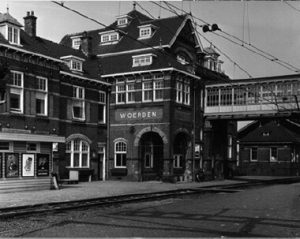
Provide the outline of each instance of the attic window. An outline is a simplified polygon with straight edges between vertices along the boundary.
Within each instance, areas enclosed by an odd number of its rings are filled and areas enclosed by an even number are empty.
[[[119,40],[119,33],[114,31],[109,31],[111,32],[100,33],[101,35],[101,44],[114,44],[118,42]]]
[[[267,137],[265,136],[270,136],[270,132],[264,132],[263,131],[262,136]]]
[[[128,24],[128,18],[127,17],[123,17],[123,18],[118,19],[117,24],[119,26],[123,26]]]
[[[20,30],[19,28],[8,25],[7,28],[7,39],[11,44],[15,44],[19,45],[20,43]]]
[[[133,60],[133,67],[142,66],[151,65],[153,61],[153,56],[155,56],[154,54],[150,53],[151,54],[146,54],[142,55],[132,56]]]
[[[66,63],[66,64],[70,69],[70,70],[82,72],[83,68],[83,63],[84,59],[82,59],[82,58],[70,55],[71,56],[65,56],[60,58]]]
[[[148,24],[150,25],[139,26],[139,39],[147,39],[151,37],[152,37],[152,36],[154,33],[155,26],[151,25],[153,24]]]
[[[81,41],[80,37],[75,37],[77,38],[73,38],[72,41],[72,48],[77,49],[79,49],[82,41]]]

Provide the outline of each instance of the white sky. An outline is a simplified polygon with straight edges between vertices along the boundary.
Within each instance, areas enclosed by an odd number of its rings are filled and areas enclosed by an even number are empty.
[[[287,4],[281,1],[221,1],[173,2],[171,3],[184,10],[192,13],[195,17],[203,19],[210,23],[217,23],[222,30],[248,42],[265,51],[300,68],[300,56],[299,51],[300,47],[300,2],[294,1],[289,3],[299,10],[298,11],[292,8]],[[8,4],[10,14],[22,23],[27,11],[33,10],[38,18],[37,23],[37,34],[42,37],[58,42],[66,34],[88,30],[97,29],[102,27],[93,22],[71,12],[49,1],[22,1],[0,0],[0,12],[4,13]],[[205,33],[206,37],[254,77],[291,74],[295,73],[250,52],[221,38],[210,33]],[[132,6],[133,2],[117,1],[78,1],[74,2],[70,1],[65,1],[65,5],[75,9],[105,24],[111,24],[117,15],[124,14],[132,10]],[[233,79],[249,77],[241,71],[225,57],[221,55],[221,59],[224,61],[223,68],[228,75]],[[150,2],[143,1],[139,3],[155,17],[159,16],[163,17],[175,15],[167,11]],[[200,37],[201,42],[205,47],[210,45],[205,40]],[[136,9],[147,15],[138,5]],[[199,28],[200,34],[203,29]],[[243,25],[243,15],[245,20]]]

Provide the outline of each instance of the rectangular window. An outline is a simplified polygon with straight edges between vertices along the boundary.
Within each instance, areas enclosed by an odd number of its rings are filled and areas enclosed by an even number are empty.
[[[101,35],[101,43],[115,42],[119,40],[119,33],[115,32],[114,33],[110,33],[104,34]]]
[[[148,102],[152,101],[153,97],[153,86],[152,81],[148,82],[143,82],[143,102]]]
[[[10,148],[10,143],[8,142],[0,142],[0,151],[10,151],[11,147]]]
[[[98,122],[101,123],[105,123],[106,121],[106,93],[102,91],[99,92],[99,96],[98,113]]]
[[[71,62],[71,70],[82,71],[82,62],[81,61],[72,59]]]
[[[183,166],[183,155],[179,154],[175,155],[174,154],[173,167],[176,168],[182,168]]]
[[[145,168],[153,168],[153,154],[149,152],[148,152],[146,153],[145,154],[145,159],[144,164],[145,162]]]
[[[10,111],[16,113],[23,113],[23,84],[24,86],[23,74],[22,72],[12,71],[12,84],[10,88],[10,95],[9,100],[10,98]]]
[[[37,152],[38,150],[38,144],[36,143],[27,143],[26,146],[26,151],[29,152]]]
[[[126,97],[125,84],[120,84],[122,85],[116,85],[116,103],[118,104],[125,103],[126,99]]]
[[[76,38],[72,39],[72,47],[75,49],[79,49],[81,44],[81,39],[79,38]]]
[[[145,28],[140,28],[139,37],[140,38],[147,38],[151,37],[152,33],[152,31],[151,27],[143,27]]]
[[[183,96],[183,103],[187,105],[190,105],[190,88],[189,83],[185,83],[184,85]]]
[[[124,18],[118,19],[118,26],[125,25],[128,23],[128,19],[126,17]]]
[[[127,150],[127,146],[125,142],[116,142],[115,145],[115,168],[125,168],[126,166],[126,160]]]
[[[276,147],[271,147],[270,150],[270,161],[272,162],[273,160],[273,162],[278,160],[277,156],[278,158],[278,151]]]
[[[47,95],[48,85],[47,78],[38,77],[37,80],[37,88],[39,91],[40,92],[36,92],[36,114],[39,115],[47,115],[48,101],[48,93]]]
[[[73,97],[76,99],[73,99],[73,103],[72,108],[73,118],[76,119],[84,120],[85,118],[85,110],[84,93],[84,88],[76,86],[73,86]]]
[[[127,97],[126,101],[127,103],[131,103],[135,102],[135,84],[133,83],[129,84],[126,85],[127,89],[126,93]]]
[[[143,55],[135,56],[131,57],[133,58],[133,65],[132,65],[133,67],[142,66],[151,65],[153,60],[153,55],[151,54],[146,54],[148,55]]]
[[[183,101],[183,83],[181,82],[176,82],[176,102],[178,103],[182,103]]]
[[[232,157],[232,135],[228,135],[228,158],[231,159]]]
[[[163,100],[163,95],[164,91],[163,89],[164,85],[163,83],[165,82],[161,81],[155,81],[154,84],[154,100],[157,101]]]
[[[15,44],[19,44],[19,29],[18,29],[14,27],[8,26],[7,38],[10,43]]]
[[[257,161],[258,159],[258,150],[255,146],[254,148],[251,148],[250,155],[250,161]]]

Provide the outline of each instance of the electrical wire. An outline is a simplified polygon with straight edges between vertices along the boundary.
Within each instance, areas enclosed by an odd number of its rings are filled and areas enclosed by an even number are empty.
[[[299,68],[294,66],[287,62],[280,59],[265,51],[260,49],[252,44],[246,42],[239,38],[220,29],[219,30],[225,34],[238,40],[243,43],[240,45],[246,44],[260,52],[260,54],[259,54],[256,52],[255,54],[262,56],[262,54],[265,54],[273,58],[274,59],[267,59],[278,64],[292,71],[296,72],[300,72],[300,70]],[[192,16],[196,19],[210,26],[212,24],[210,24],[206,21],[198,17]],[[170,6],[168,7],[174,7],[172,8],[182,11],[178,7],[173,4],[169,3],[166,3]],[[248,50],[250,51],[248,47],[242,46],[243,47]],[[187,14],[188,14],[185,10],[184,12]],[[266,57],[265,57],[266,59],[268,58]],[[253,50],[252,52],[254,53]]]
[[[142,4],[140,4],[136,1],[133,2],[136,4],[144,11],[152,18],[155,19],[155,17],[147,10],[140,5]]]
[[[125,33],[125,32],[110,26],[108,26],[90,17],[89,17],[82,13],[76,10],[70,8],[66,6],[62,3],[57,2],[55,1],[51,1],[54,3],[62,7],[79,15],[94,22],[95,22],[100,25],[106,28],[109,28],[110,30],[114,30],[122,34],[126,37],[129,37],[131,39],[149,47],[150,47],[156,51],[160,51],[159,50],[151,46],[140,41]],[[233,86],[231,82],[227,82]],[[265,99],[268,101],[271,101],[267,99]],[[274,104],[274,102],[270,102],[273,104]],[[206,39],[203,35],[204,39]],[[165,52],[164,52],[164,53],[168,54]],[[221,53],[220,49],[219,50]],[[216,49],[218,49],[217,47]],[[222,54],[224,54],[223,52]],[[161,51],[160,52],[161,54]],[[247,92],[247,89],[246,90]],[[278,108],[278,105],[277,106]]]

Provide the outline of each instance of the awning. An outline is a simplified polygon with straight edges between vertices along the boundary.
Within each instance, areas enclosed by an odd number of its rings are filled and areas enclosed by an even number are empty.
[[[33,134],[28,134],[16,133],[12,133],[0,132],[0,141],[17,141],[36,142],[42,142],[61,143],[65,143],[65,137],[55,135],[51,135]]]

